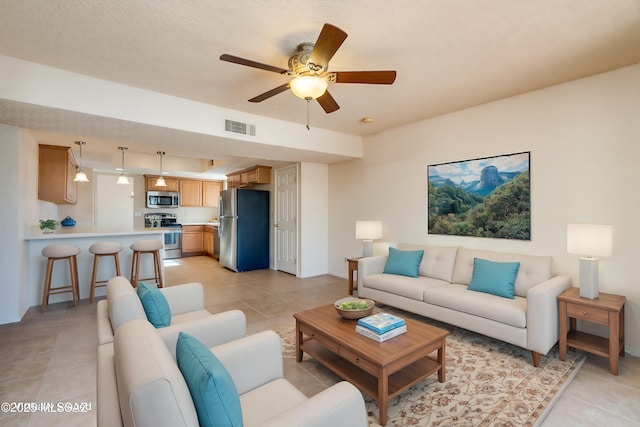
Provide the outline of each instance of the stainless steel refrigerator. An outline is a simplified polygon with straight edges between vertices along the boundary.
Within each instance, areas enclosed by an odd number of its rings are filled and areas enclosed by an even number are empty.
[[[221,192],[219,207],[219,214],[220,224],[218,229],[220,244],[220,253],[219,262],[225,267],[238,272],[269,268],[269,191],[241,189],[229,189]]]

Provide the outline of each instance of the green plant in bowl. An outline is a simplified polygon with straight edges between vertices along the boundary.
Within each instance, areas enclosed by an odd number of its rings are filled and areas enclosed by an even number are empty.
[[[56,220],[52,219],[48,219],[46,220],[39,220],[40,225],[40,229],[44,232],[51,232],[55,231],[56,228],[58,223]]]
[[[348,301],[340,304],[340,309],[347,310],[361,310],[366,309],[369,307],[366,301]]]

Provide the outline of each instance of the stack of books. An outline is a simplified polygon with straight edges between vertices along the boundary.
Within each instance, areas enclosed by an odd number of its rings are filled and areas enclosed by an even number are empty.
[[[389,313],[378,313],[359,319],[356,326],[356,332],[379,342],[382,342],[407,332],[407,327],[404,319]]]

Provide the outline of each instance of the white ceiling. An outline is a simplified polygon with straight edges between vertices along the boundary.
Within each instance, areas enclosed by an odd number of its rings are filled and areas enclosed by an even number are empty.
[[[1,54],[97,78],[266,117],[306,124],[306,103],[286,91],[257,105],[246,100],[287,82],[287,76],[220,61],[219,55],[226,53],[285,68],[288,59],[299,43],[314,42],[326,21],[344,30],[349,36],[330,63],[331,71],[394,69],[398,72],[394,85],[331,84],[330,92],[342,108],[328,115],[314,102],[310,108],[311,126],[363,136],[394,127],[640,62],[640,0],[397,0],[393,1],[335,0],[76,0],[54,1],[30,0],[0,0],[0,50]],[[76,123],[87,118],[69,113],[54,135],[40,132],[37,137],[68,144],[75,139],[96,136]],[[0,122],[38,129],[38,123],[25,118],[33,113],[7,104],[0,111]],[[247,153],[246,158],[232,157],[232,168],[260,162],[266,156]],[[143,127],[110,145],[134,144],[145,139]],[[100,135],[121,135],[123,124],[105,120],[95,126],[120,128]],[[181,151],[185,157],[201,157],[196,144]],[[87,161],[100,156],[88,145]],[[286,158],[272,160],[295,161],[296,152],[288,152]],[[375,118],[372,124],[361,123],[363,117]],[[114,150],[104,150],[111,163]],[[307,153],[299,152],[299,160],[308,160]],[[340,157],[310,160],[337,161]]]

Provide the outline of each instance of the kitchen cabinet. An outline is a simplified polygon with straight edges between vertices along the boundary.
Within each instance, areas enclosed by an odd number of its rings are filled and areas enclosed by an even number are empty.
[[[204,252],[203,241],[204,226],[200,225],[195,226],[183,226],[182,243],[182,255],[185,256],[200,255]]]
[[[206,255],[213,257],[214,255],[214,233],[215,231],[213,226],[204,226],[203,237],[203,249]]]
[[[250,168],[249,168],[227,175],[227,182],[228,188],[233,188],[244,187],[256,184],[271,184],[271,167],[267,166],[255,166]]]
[[[77,169],[77,165],[72,151],[70,147],[39,144],[39,151],[38,178],[38,199],[60,204],[77,204],[77,183],[73,181]]]
[[[180,202],[180,206],[202,207],[202,181],[198,180],[186,179],[179,179]]]
[[[172,191],[176,192],[179,191],[179,186],[178,182],[178,178],[164,177],[165,183],[168,184],[164,187],[156,186],[155,184],[159,176],[145,175],[146,185],[146,191]]]
[[[222,184],[220,182],[210,181],[202,181],[202,206],[207,207],[218,207],[219,203],[220,192],[222,188]]]

